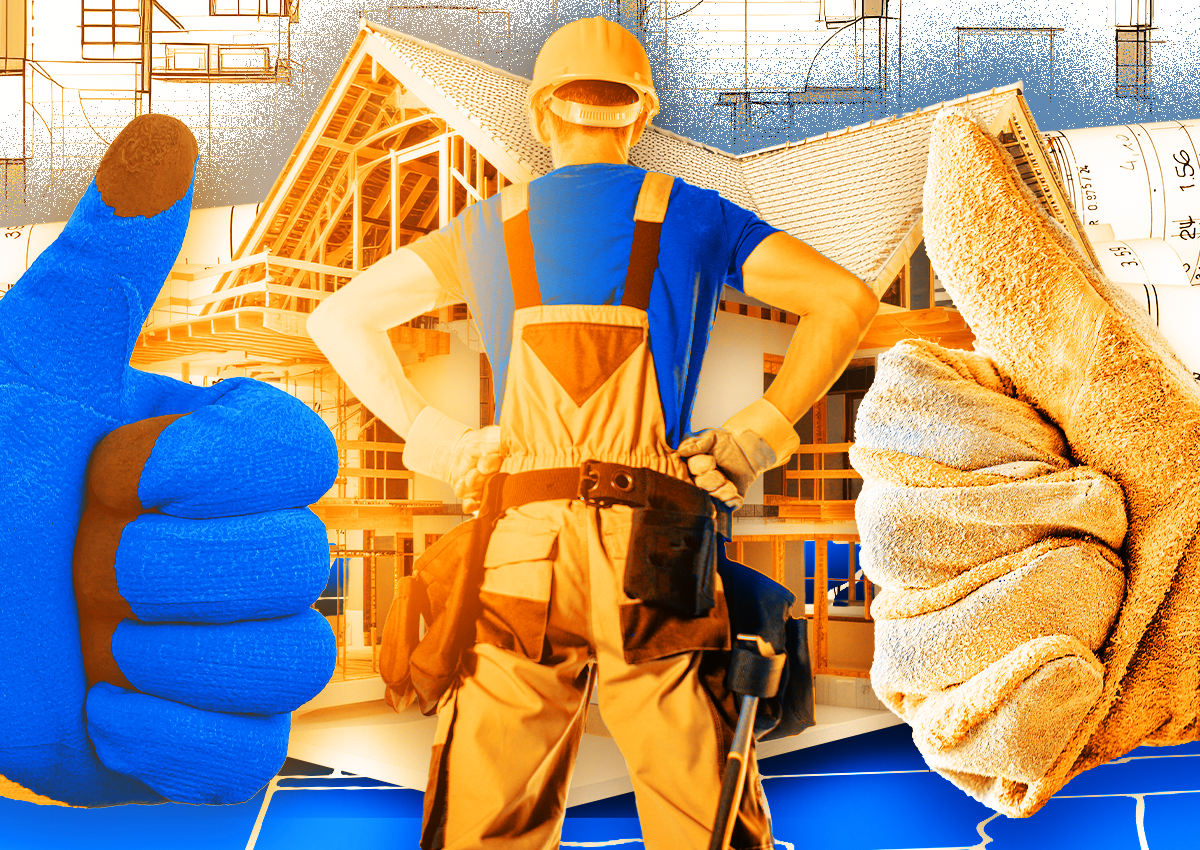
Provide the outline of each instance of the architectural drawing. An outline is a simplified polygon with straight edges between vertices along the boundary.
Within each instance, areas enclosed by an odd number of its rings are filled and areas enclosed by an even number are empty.
[[[278,110],[270,108],[272,99],[292,78],[291,28],[299,19],[298,0],[6,0],[0,10],[0,43],[6,51],[0,58],[0,158],[3,162],[4,201],[19,203],[25,181],[37,174],[37,186],[77,198],[115,134],[133,117],[148,112],[166,112],[186,122],[200,144],[208,180],[229,179],[235,168],[261,155],[262,139],[278,131]]]
[[[1152,98],[1151,77],[1151,46],[1154,42],[1152,36],[1155,30],[1154,19],[1154,0],[1114,0],[1114,19],[1116,64],[1115,95],[1121,97],[1148,99]]]
[[[637,32],[650,55],[662,101],[658,125],[725,150],[743,152],[905,112],[965,94],[1024,80],[1024,95],[1042,127],[1105,126],[1143,120],[1152,107],[1155,121],[1189,117],[1200,107],[1191,42],[1200,21],[1182,5],[1155,8],[1149,0],[1109,0],[1103,4],[991,2],[963,7],[937,0],[653,0],[551,0],[530,6],[487,0],[413,0],[359,4],[339,0],[67,0],[67,15],[60,0],[2,0],[0,11],[0,221],[14,225],[65,218],[113,131],[139,110],[166,111],[188,122],[202,145],[196,196],[201,206],[258,201],[289,154],[306,116],[313,111],[362,18],[418,35],[461,54],[525,75],[541,38],[565,19],[602,13]]]
[[[734,126],[755,125],[760,134],[765,130],[783,134],[794,125],[795,108],[801,104],[881,103],[890,98],[896,105],[902,72],[903,0],[808,0],[791,4],[729,0],[706,0],[674,13],[663,3],[660,23],[663,60],[669,72],[659,88],[678,92],[681,100],[695,105],[713,101],[726,107]]]
[[[374,23],[364,24],[298,141],[286,140],[282,170],[262,203],[196,211],[188,241],[137,343],[133,365],[200,383],[244,374],[274,383],[318,409],[340,442],[341,466],[337,485],[314,507],[331,532],[331,582],[320,604],[340,637],[336,682],[298,717],[294,742],[301,757],[408,785],[412,766],[386,762],[386,752],[419,764],[416,787],[424,782],[424,728],[407,716],[384,745],[369,736],[355,753],[323,745],[336,728],[358,729],[337,711],[378,700],[377,651],[395,581],[425,548],[463,518],[449,488],[403,469],[402,442],[349,394],[305,333],[305,317],[322,298],[398,247],[444,224],[469,204],[549,170],[550,158],[524,126],[524,79]],[[722,192],[846,266],[869,283],[885,305],[845,375],[799,424],[803,446],[789,462],[754,487],[735,519],[733,555],[788,585],[805,605],[821,704],[860,710],[858,731],[884,724],[869,686],[872,585],[858,571],[853,506],[860,482],[846,460],[857,404],[873,378],[875,355],[905,337],[919,336],[949,347],[970,347],[972,335],[940,286],[922,244],[921,201],[928,130],[939,105],[795,141],[800,112],[880,106],[901,112],[901,29],[929,7],[913,0],[902,23],[899,0],[811,0],[794,4],[785,23],[745,0],[704,0],[700,4],[605,0],[604,10],[643,33],[672,109],[717,117],[743,140],[782,134],[789,141],[737,155],[657,127],[649,128],[631,161]],[[298,72],[290,41],[298,10],[293,0],[142,0],[80,0],[78,20],[41,18],[49,0],[1,0],[5,30],[0,85],[20,83],[20,144],[1,133],[4,199],[15,199],[26,169],[48,169],[70,188],[72,176],[92,169],[112,134],[138,111],[169,111],[188,121],[201,144],[201,174],[216,180],[222,156],[263,143],[279,113],[249,112],[227,127],[209,118],[284,89]],[[453,305],[392,330],[395,349],[430,402],[463,422],[489,424],[495,411],[491,373],[465,305]],[[717,423],[758,395],[778,368],[796,319],[729,290],[717,319],[712,341],[723,353],[702,377],[693,425]],[[1066,148],[1084,137],[1058,134],[1047,144],[1019,85],[1007,85],[964,99],[1013,154],[1028,187],[1085,247],[1087,194]],[[15,225],[0,233],[0,292],[56,234],[53,225]],[[482,49],[521,41],[504,9],[460,3],[452,13],[472,23],[457,37]],[[435,4],[410,3],[365,10],[372,22],[437,11]],[[1114,77],[1096,83],[1110,100],[1121,95],[1121,25],[1113,24]],[[626,780],[614,766],[573,802],[619,792]],[[1148,139],[1184,138],[1188,127],[1141,130]],[[51,60],[42,45],[69,45],[77,57]],[[1184,248],[1190,228],[1171,234],[1175,251]],[[942,36],[955,39],[955,23],[942,20]],[[588,731],[603,738],[603,724],[593,720]],[[1141,64],[1149,87],[1149,47]]]

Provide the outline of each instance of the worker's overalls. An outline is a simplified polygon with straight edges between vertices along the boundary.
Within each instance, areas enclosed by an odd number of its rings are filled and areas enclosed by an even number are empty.
[[[689,618],[627,597],[623,578],[634,510],[624,504],[598,508],[578,499],[552,498],[511,507],[496,525],[487,550],[477,642],[464,653],[459,684],[442,700],[425,803],[424,848],[550,848],[558,846],[568,790],[593,687],[598,685],[600,713],[629,766],[646,847],[673,850],[707,847],[718,804],[722,770],[737,718],[732,697],[723,684],[730,635],[719,576],[713,575],[715,605],[704,615]],[[575,468],[591,458],[651,470],[691,484],[686,466],[669,448],[653,361],[647,341],[646,301],[657,258],[657,238],[672,180],[662,174],[648,174],[639,197],[631,272],[623,305],[541,305],[528,228],[528,185],[508,187],[502,197],[502,215],[516,307],[501,429],[505,472]],[[772,848],[770,821],[755,764],[751,758],[733,848]]]

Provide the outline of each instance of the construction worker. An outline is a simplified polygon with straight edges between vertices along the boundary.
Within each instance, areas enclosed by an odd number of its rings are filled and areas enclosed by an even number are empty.
[[[310,316],[309,331],[353,393],[406,441],[405,465],[446,480],[472,509],[490,475],[505,473],[503,512],[488,543],[475,644],[464,652],[457,684],[442,698],[425,807],[422,848],[547,848],[559,844],[567,791],[592,689],[598,686],[601,715],[628,763],[647,847],[677,850],[708,846],[736,712],[723,678],[730,637],[719,575],[670,547],[714,517],[716,501],[735,507],[760,472],[786,461],[799,443],[793,424],[837,380],[877,310],[878,301],[859,279],[804,244],[708,190],[628,165],[628,153],[659,106],[647,56],[632,33],[597,17],[568,24],[549,37],[539,55],[527,101],[530,128],[553,152],[554,171],[476,204],[441,230],[392,253],[329,298]],[[720,427],[687,435],[700,366],[724,283],[802,317],[779,373],[767,394]],[[405,377],[385,330],[435,307],[466,301],[488,352],[498,388],[498,425],[474,430],[430,408]],[[731,847],[772,848],[770,816],[751,762]]]

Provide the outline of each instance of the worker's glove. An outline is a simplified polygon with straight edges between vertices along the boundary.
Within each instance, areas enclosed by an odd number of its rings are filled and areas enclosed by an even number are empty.
[[[456,497],[463,500],[464,512],[473,513],[479,509],[485,484],[488,478],[499,471],[502,459],[499,426],[489,426],[477,430],[449,418],[431,406],[425,406],[413,421],[407,437],[403,458],[405,466],[409,469],[450,483]]]
[[[329,566],[325,528],[305,506],[325,494],[337,474],[337,452],[329,429],[303,402],[255,380],[232,379],[204,389],[127,366],[151,305],[178,254],[189,219],[196,146],[184,124],[155,113],[137,118],[117,137],[62,233],[0,302],[0,547],[4,593],[0,595],[0,621],[7,626],[0,671],[0,796],[89,807],[132,802],[244,802],[272,778],[286,757],[290,712],[322,690],[336,662],[335,639],[325,619],[308,608],[326,582]]]
[[[676,453],[685,458],[694,483],[731,508],[740,507],[751,484],[765,471],[786,462],[799,445],[799,439],[792,425],[774,405],[765,399],[759,399],[729,419],[721,428],[704,430],[681,441]]]
[[[1105,676],[1103,647],[1125,599],[1126,583],[1119,554],[1127,529],[1124,495],[1119,484],[1092,467],[1074,465],[1062,433],[1022,398],[989,358],[979,353],[944,349],[924,340],[904,340],[879,357],[875,381],[860,405],[849,458],[864,480],[854,509],[861,542],[861,564],[871,581],[882,588],[871,605],[875,644],[870,679],[881,701],[913,727],[913,740],[930,766],[986,804],[1013,817],[1032,813],[1048,794],[1041,785],[1100,696]]]

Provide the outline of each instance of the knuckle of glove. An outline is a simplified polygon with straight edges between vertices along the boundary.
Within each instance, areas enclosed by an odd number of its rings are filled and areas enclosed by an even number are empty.
[[[717,466],[715,458],[709,454],[698,454],[687,457],[687,465],[690,473],[694,476],[698,476],[713,471]]]
[[[501,439],[500,427],[495,425],[484,427],[478,431],[479,437],[480,449],[482,454],[498,453],[500,451]]]
[[[737,489],[739,495],[743,497],[751,485],[761,472],[747,455],[740,445],[729,432],[722,432],[712,448],[711,454],[717,468]]]
[[[725,484],[713,491],[712,496],[732,507],[737,507],[741,505],[743,500],[734,483],[726,480]]]
[[[731,482],[717,470],[712,470],[695,476],[693,480],[695,485],[713,494]]]
[[[477,468],[480,473],[486,476],[494,475],[500,471],[502,460],[502,455],[498,452],[482,455],[477,463]]]
[[[680,442],[677,452],[683,457],[710,453],[713,446],[716,442],[721,429],[706,429]]]

